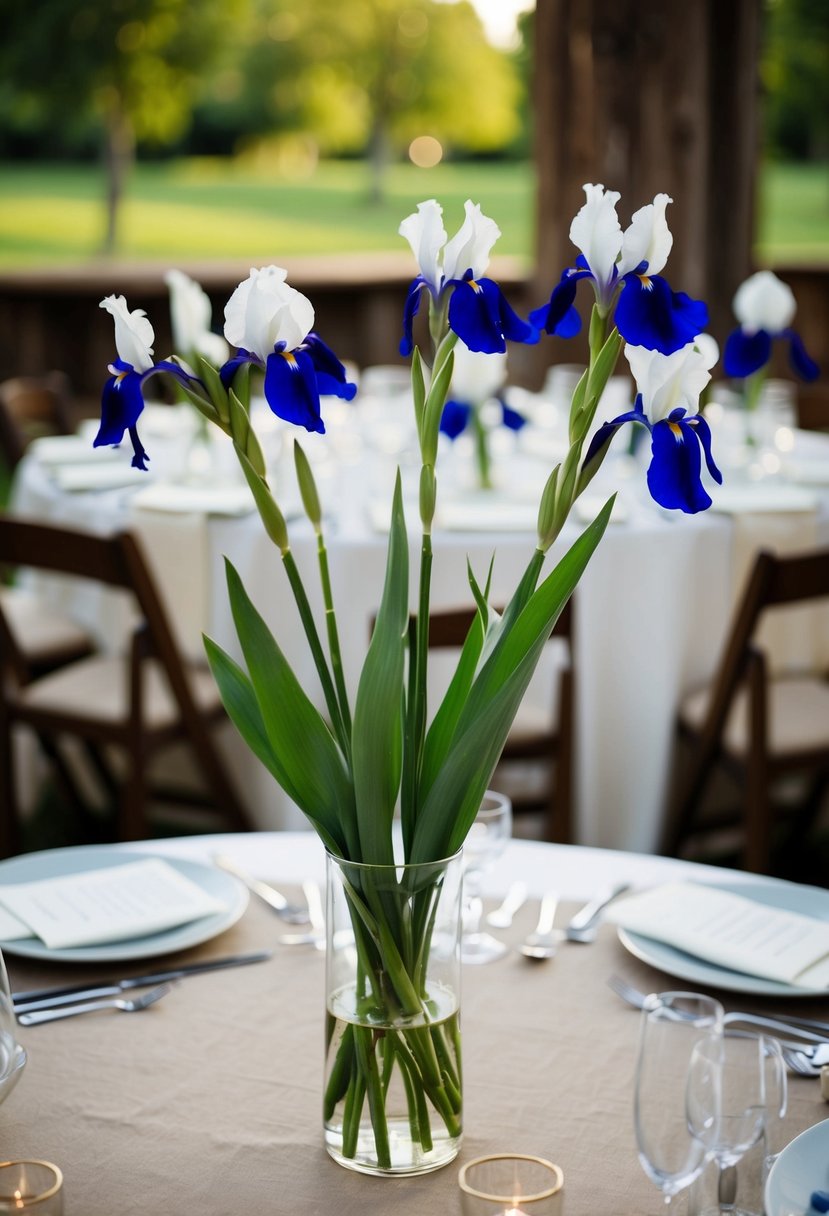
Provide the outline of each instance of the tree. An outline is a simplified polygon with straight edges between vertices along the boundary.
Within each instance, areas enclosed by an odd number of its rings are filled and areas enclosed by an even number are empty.
[[[826,157],[829,153],[829,4],[824,0],[767,0],[765,42],[762,66],[766,94],[766,132],[773,152],[800,159]]]
[[[200,0],[197,14],[188,0],[75,0],[39,0],[34,4],[22,4],[15,0],[1,0],[0,9],[4,33],[0,64],[7,107],[25,112],[30,126],[56,126],[62,130],[84,119],[93,119],[102,130],[107,180],[107,215],[104,250],[111,253],[116,241],[118,208],[137,138],[161,144],[175,138],[186,128],[200,77],[220,51],[241,0]]]

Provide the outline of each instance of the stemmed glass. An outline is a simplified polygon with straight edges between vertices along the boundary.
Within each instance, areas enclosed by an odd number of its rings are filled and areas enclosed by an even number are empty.
[[[483,907],[481,895],[483,877],[504,850],[511,835],[512,815],[512,801],[503,794],[487,790],[478,813],[467,836],[463,849],[464,869],[464,897],[463,930],[461,941],[461,959],[463,963],[481,964],[493,961],[503,956],[507,950],[506,945],[480,929]]]
[[[662,1193],[666,1206],[701,1173],[706,1161],[706,1146],[690,1132],[686,1110],[687,1070],[697,1043],[722,1033],[724,1010],[719,1002],[707,996],[692,993],[669,992],[649,995],[642,1013],[635,1083],[634,1118],[639,1160],[646,1174]]]
[[[19,1079],[27,1058],[25,1050],[17,1043],[16,1032],[16,1021],[8,978],[4,960],[0,952],[0,1102],[4,1101],[9,1095]]]
[[[688,1074],[687,1107],[689,1129],[717,1166],[717,1204],[705,1209],[704,1216],[757,1216],[736,1204],[738,1162],[764,1136],[769,1110],[785,1109],[785,1076],[779,1042],[769,1036],[728,1028],[723,1034],[704,1038],[694,1048]]]

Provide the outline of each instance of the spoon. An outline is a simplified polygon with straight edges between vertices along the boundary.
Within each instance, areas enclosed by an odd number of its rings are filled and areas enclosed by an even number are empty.
[[[564,935],[568,941],[586,944],[594,941],[597,935],[600,922],[600,914],[612,901],[629,889],[630,883],[621,883],[614,886],[609,892],[590,901],[574,915],[564,930]]]
[[[511,885],[501,905],[486,916],[487,923],[493,927],[505,929],[511,926],[515,914],[523,905],[527,896],[527,888],[525,883],[519,880]]]
[[[526,957],[534,961],[541,961],[553,958],[557,951],[559,936],[553,929],[558,902],[557,894],[549,892],[542,898],[538,922],[534,931],[519,945],[518,950]]]

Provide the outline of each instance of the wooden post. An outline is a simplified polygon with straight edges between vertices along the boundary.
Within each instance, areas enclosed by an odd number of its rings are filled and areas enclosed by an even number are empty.
[[[757,143],[757,74],[760,0],[689,0],[682,6],[660,0],[537,0],[535,27],[535,94],[538,197],[535,289],[540,302],[577,252],[568,240],[569,223],[583,201],[583,183],[598,182],[621,193],[619,216],[624,228],[633,212],[664,190],[675,200],[667,214],[675,242],[667,272],[673,288],[707,299],[711,315],[711,331],[721,343],[731,327],[731,300],[738,283],[750,272]],[[584,347],[553,349],[548,342],[539,353],[546,363],[583,357]]]

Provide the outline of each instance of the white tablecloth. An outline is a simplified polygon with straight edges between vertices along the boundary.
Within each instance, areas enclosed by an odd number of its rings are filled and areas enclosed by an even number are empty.
[[[653,852],[658,846],[672,767],[675,710],[682,695],[713,674],[734,598],[735,532],[732,514],[710,512],[692,517],[657,511],[638,487],[625,495],[623,520],[611,524],[578,589],[576,622],[577,730],[575,839],[581,844]],[[321,437],[302,437],[318,470],[321,492],[330,512],[327,543],[348,685],[354,692],[383,579],[386,539],[374,518],[377,498],[388,501],[390,457],[371,465],[364,448],[348,448],[332,427],[330,457],[317,460]],[[314,687],[315,675],[281,563],[256,514],[208,516],[208,592],[202,611],[208,632],[235,656],[239,653],[226,596],[223,556],[228,555],[306,687]],[[494,551],[492,602],[504,601],[512,591],[535,545],[529,531],[508,532],[496,525],[492,530],[435,531],[432,606],[456,606],[470,602],[465,561],[483,581]],[[62,493],[48,468],[29,457],[21,463],[13,489],[13,509],[18,513],[106,531],[129,523],[131,490]],[[264,828],[304,827],[303,817],[235,735],[229,745],[238,781],[256,822]],[[312,603],[321,620],[314,533],[303,519],[291,523],[292,548]],[[522,486],[528,509],[550,465],[517,450],[511,457],[512,486]],[[100,626],[106,609],[98,597],[77,606],[86,623]],[[275,484],[282,502],[296,503],[296,490],[281,461]],[[574,539],[582,525],[570,524],[548,558],[547,569]],[[531,695],[549,700],[550,668],[538,674]],[[446,476],[447,501],[477,501]],[[829,540],[829,513],[818,513],[817,539]],[[412,587],[418,566],[418,535],[411,533]],[[404,486],[415,479],[417,469],[404,464]],[[615,489],[610,469],[601,471],[608,491]],[[163,572],[164,554],[157,546],[153,555]],[[410,526],[417,526],[416,509],[409,511]]]

